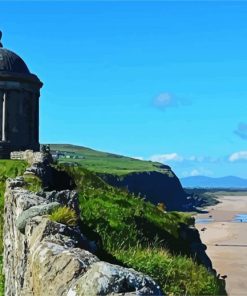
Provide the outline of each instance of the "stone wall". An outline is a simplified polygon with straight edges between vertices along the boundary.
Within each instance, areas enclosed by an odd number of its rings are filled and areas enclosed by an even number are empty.
[[[4,227],[4,262],[5,284],[5,296],[70,296],[117,295],[162,295],[160,289],[154,281],[149,277],[132,269],[125,268],[102,261],[95,255],[96,245],[85,237],[78,226],[72,227],[49,220],[49,214],[52,209],[61,205],[69,206],[79,213],[79,206],[77,194],[74,190],[51,191],[43,191],[36,194],[25,189],[24,177],[19,177],[15,179],[7,179],[5,196]],[[42,165],[44,170],[48,164],[40,163],[36,166],[32,163],[33,173],[35,173],[35,167]]]
[[[10,159],[17,160],[26,160],[31,166],[34,163],[42,162],[43,156],[44,155],[40,152],[35,152],[32,150],[28,150],[24,151],[14,151],[10,153]]]

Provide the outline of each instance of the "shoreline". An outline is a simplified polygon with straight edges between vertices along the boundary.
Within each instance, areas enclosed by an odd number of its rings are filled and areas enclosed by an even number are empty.
[[[246,295],[247,287],[246,274],[247,276],[247,223],[236,222],[232,221],[237,214],[247,214],[247,196],[241,196],[221,195],[223,196],[218,196],[219,204],[205,208],[209,212],[205,213],[200,213],[195,216],[196,219],[203,219],[212,218],[214,221],[207,223],[196,223],[195,225],[199,232],[202,241],[207,247],[206,252],[212,262],[213,267],[220,276],[226,277],[226,292],[231,296]]]

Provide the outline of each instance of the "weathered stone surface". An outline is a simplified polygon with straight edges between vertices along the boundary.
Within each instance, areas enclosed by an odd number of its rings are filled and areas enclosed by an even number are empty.
[[[47,182],[51,177],[50,178],[50,174],[46,169],[45,165],[42,163],[33,163],[32,166],[28,167],[25,172],[24,175],[35,175],[39,177],[43,182]]]
[[[10,183],[9,181],[9,187],[13,188],[18,187],[22,187],[24,184],[24,178],[22,177],[18,177],[15,179],[9,179]]]
[[[135,292],[135,295],[163,295],[159,287],[151,278],[143,274],[132,269],[125,268],[115,265],[110,264],[106,262],[98,262],[93,264],[90,270],[76,282],[75,286],[71,288],[70,292],[74,291],[76,295],[88,295],[92,296],[103,295],[113,295],[110,293],[118,293]]]
[[[80,231],[79,227],[70,227],[63,224],[51,221],[45,217],[35,217],[28,222],[26,226],[26,237],[28,246],[30,250],[35,250],[43,240],[51,242],[69,248],[79,248],[87,250],[91,252],[95,252],[95,248],[91,248],[91,244],[87,239]]]
[[[52,210],[60,206],[61,205],[57,202],[52,202],[52,203],[35,206],[31,207],[28,209],[22,212],[18,217],[16,221],[16,225],[19,230],[23,233],[25,232],[25,227],[28,220],[36,216],[40,216],[45,215],[51,213]]]
[[[58,202],[63,205],[67,206],[73,209],[74,209],[78,216],[79,215],[80,215],[79,203],[78,196],[77,192],[74,190],[62,190],[60,191],[54,191],[38,193],[38,195],[39,195],[46,198],[49,202]]]
[[[32,254],[32,259],[30,263],[30,268],[32,276],[33,290],[33,295],[45,295],[49,296],[60,295],[66,295],[71,284],[80,276],[86,272],[92,263],[99,261],[98,258],[89,252],[81,249],[70,249],[52,242],[42,242],[35,250]]]

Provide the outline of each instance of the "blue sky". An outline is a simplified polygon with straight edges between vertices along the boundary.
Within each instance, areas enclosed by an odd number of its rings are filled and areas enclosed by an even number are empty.
[[[68,143],[81,145],[105,151],[164,162],[172,167],[178,176],[203,175],[215,176],[234,175],[247,178],[247,110],[246,106],[247,88],[246,80],[247,76],[247,2],[227,1],[196,1],[192,2],[180,1],[124,2],[116,1],[106,2],[84,1],[44,2],[0,1],[0,28],[3,32],[3,45],[21,55],[33,73],[37,74],[44,83],[40,101],[40,141],[48,143]]]

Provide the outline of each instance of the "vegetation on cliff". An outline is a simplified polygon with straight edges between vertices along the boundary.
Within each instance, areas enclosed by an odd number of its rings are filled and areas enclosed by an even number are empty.
[[[67,166],[61,164],[57,166],[57,170],[66,172],[74,180],[74,185],[78,191],[81,211],[82,222],[80,226],[84,234],[89,238],[97,242],[98,248],[98,256],[103,260],[134,268],[149,275],[158,282],[165,294],[213,295],[218,295],[224,292],[221,281],[208,271],[194,259],[190,258],[190,238],[183,237],[182,231],[194,223],[194,219],[188,214],[175,212],[165,212],[162,208],[145,201],[139,197],[109,185],[93,172],[79,166]],[[7,177],[14,177],[18,175],[22,175],[27,163],[20,161],[3,161],[0,171],[1,178],[1,214],[3,210],[3,201],[4,183]],[[32,186],[32,179],[28,178],[30,188],[39,189],[39,182],[35,181]],[[0,296],[3,291],[3,275],[0,274]],[[2,252],[2,237],[0,247]]]
[[[50,146],[51,150],[55,151],[59,151],[60,155],[59,160],[60,163],[77,163],[87,169],[97,173],[108,173],[121,176],[127,174],[134,172],[141,172],[154,171],[170,175],[168,176],[173,177],[173,173],[171,171],[169,167],[157,162],[145,161],[140,160],[133,158],[123,156],[105,152],[97,151],[89,148],[78,146],[66,144],[51,144]]]
[[[222,282],[216,278],[213,274],[209,273],[205,267],[199,264],[189,256],[190,252],[190,243],[189,239],[183,238],[181,234],[181,230],[188,227],[194,223],[194,219],[189,214],[174,212],[165,212],[154,205],[119,189],[109,186],[97,176],[83,168],[79,167],[65,166],[61,165],[58,167],[65,169],[69,175],[73,177],[79,194],[81,214],[83,221],[82,229],[88,236],[97,241],[100,247],[100,251],[98,255],[104,260],[111,260],[143,272],[153,277],[160,285],[165,294],[188,295],[218,295],[223,293]]]
[[[162,202],[166,204],[168,210],[184,210],[186,206],[190,207],[187,202],[186,195],[178,179],[169,166],[156,162],[140,160],[132,158],[114,154],[102,152],[79,146],[69,145],[51,144],[51,148],[53,152],[58,158],[58,163],[63,164],[80,166],[89,170],[95,173],[107,183],[112,186],[121,188],[137,195],[139,194],[155,204]]]

